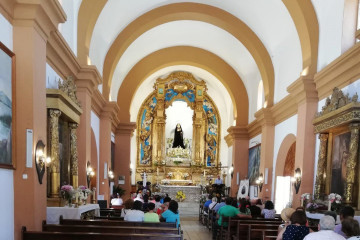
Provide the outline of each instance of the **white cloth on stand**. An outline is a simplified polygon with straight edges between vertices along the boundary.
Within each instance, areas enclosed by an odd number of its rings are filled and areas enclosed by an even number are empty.
[[[237,196],[237,199],[241,198],[245,198],[249,196],[249,179],[243,179],[245,180],[241,180],[240,183]]]

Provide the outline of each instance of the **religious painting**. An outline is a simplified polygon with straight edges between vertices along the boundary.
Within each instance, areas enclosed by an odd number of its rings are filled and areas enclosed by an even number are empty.
[[[0,42],[0,167],[5,168],[14,168],[15,166],[14,160],[15,161],[13,148],[14,144],[15,128],[15,115],[14,117],[15,109],[14,110],[15,102],[15,98],[14,94],[15,84],[15,56],[4,44]]]
[[[250,184],[250,185],[254,185],[256,184],[256,180],[259,176],[260,157],[260,155],[261,145],[259,144],[249,149],[249,153],[248,172],[248,176]]]
[[[145,101],[146,103],[144,108],[142,109],[139,121],[140,123],[140,127],[138,131],[138,137],[140,146],[139,159],[139,164],[141,165],[145,165],[149,166],[151,165],[152,157],[152,141],[151,137],[153,118],[154,110],[156,106],[157,102],[157,101],[156,97],[152,96]]]
[[[331,170],[332,168],[331,189],[331,193],[336,193],[342,196],[344,195],[344,184],[346,181],[346,164],[348,159],[350,155],[349,149],[351,133],[347,132],[334,136],[333,140],[332,161]]]
[[[206,166],[209,167],[215,167],[217,162],[218,155],[219,141],[218,137],[219,127],[219,116],[217,110],[214,106],[214,105],[208,96],[206,96],[206,98],[203,103],[203,108],[205,112],[206,116],[207,124],[206,138],[205,136],[206,142]]]

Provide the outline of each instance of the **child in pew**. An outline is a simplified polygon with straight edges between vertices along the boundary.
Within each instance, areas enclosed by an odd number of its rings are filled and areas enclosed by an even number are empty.
[[[178,210],[178,203],[176,201],[172,200],[169,203],[169,208],[164,213],[163,212],[161,216],[164,220],[165,218],[165,222],[176,222],[177,226],[178,227],[180,223],[180,218]]]
[[[159,215],[156,213],[154,213],[155,205],[154,203],[149,203],[147,207],[148,208],[148,212],[144,214],[144,222],[160,222],[159,219]]]

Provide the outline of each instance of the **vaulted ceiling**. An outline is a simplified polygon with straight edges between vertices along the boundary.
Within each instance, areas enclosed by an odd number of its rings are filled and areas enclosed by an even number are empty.
[[[77,55],[82,63],[95,65],[103,77],[103,83],[100,89],[107,99],[118,102],[120,109],[120,121],[130,121],[141,103],[152,89],[152,83],[159,77],[164,76],[173,71],[188,71],[207,82],[209,92],[217,103],[221,105],[227,117],[228,124],[232,125],[234,118],[237,125],[246,125],[253,117],[256,107],[259,81],[263,81],[265,99],[267,106],[271,106],[287,94],[286,87],[298,78],[303,70],[308,74],[314,74],[316,70],[319,27],[314,9],[310,0],[229,0],[185,1],[145,0],[129,1],[109,0],[82,1],[78,14],[78,38]]]

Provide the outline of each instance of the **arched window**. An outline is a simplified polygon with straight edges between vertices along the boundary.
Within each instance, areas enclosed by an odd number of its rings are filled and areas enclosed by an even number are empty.
[[[264,93],[263,82],[261,79],[258,86],[257,103],[257,110],[259,110],[263,107],[264,103]]]

